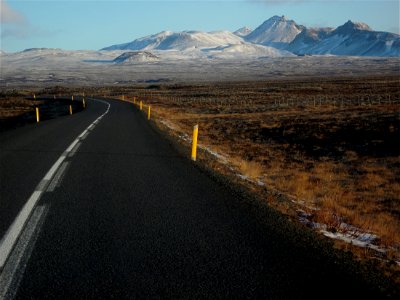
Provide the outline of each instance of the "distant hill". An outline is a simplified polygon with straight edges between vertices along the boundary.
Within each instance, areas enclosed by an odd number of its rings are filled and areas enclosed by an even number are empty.
[[[174,32],[168,31],[164,31],[157,34],[144,37],[128,43],[114,45],[101,49],[104,50],[184,50],[192,48],[207,48],[221,46],[221,45],[236,44],[243,42],[241,38],[234,34],[228,31],[207,32],[195,31]]]
[[[115,63],[126,63],[139,62],[154,61],[158,61],[159,57],[155,55],[150,52],[144,51],[134,51],[132,52],[126,52],[117,57],[112,61]]]

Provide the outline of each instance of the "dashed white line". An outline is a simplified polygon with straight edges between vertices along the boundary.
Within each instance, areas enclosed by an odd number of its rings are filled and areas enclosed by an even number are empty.
[[[60,185],[62,178],[65,173],[65,171],[67,168],[69,164],[69,162],[63,162],[62,164],[56,173],[53,179],[48,186],[46,190],[48,192],[53,192],[57,186],[58,187]]]
[[[63,155],[59,157],[59,158],[56,162],[47,173],[44,178],[44,180],[51,180],[51,179],[56,171],[64,160],[65,160],[66,156],[64,155]]]
[[[42,191],[34,191],[16,218],[3,238],[1,242],[0,249],[0,267],[3,267],[8,257],[26,222],[37,202],[40,198]]]
[[[81,137],[88,132],[88,128],[98,122],[109,112],[110,104],[105,101],[92,99],[107,105],[106,111],[93,122],[73,141],[67,149],[58,159],[53,165],[40,182],[11,225],[6,233],[0,241],[0,271],[3,270],[8,258],[20,236],[36,205],[48,183],[50,182],[57,171],[66,158],[66,153],[71,152],[80,140],[81,142]],[[59,176],[61,178],[62,174],[61,172]],[[66,167],[65,165],[64,172]]]
[[[21,235],[13,251],[8,260],[9,263],[6,264],[2,273],[0,273],[0,299],[14,299],[16,293],[26,267],[26,263],[29,259],[33,249],[48,210],[48,206],[44,205],[40,205],[35,208],[27,224],[26,228]]]
[[[78,139],[74,140],[74,142],[67,148],[66,152],[70,152],[75,146],[79,141],[79,139]]]
[[[77,151],[82,143],[83,142],[78,142],[75,146],[71,151],[70,153],[69,151],[68,157],[72,157]]]

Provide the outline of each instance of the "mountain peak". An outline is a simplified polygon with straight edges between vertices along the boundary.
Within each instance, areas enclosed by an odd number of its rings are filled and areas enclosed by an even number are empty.
[[[338,27],[338,29],[341,28],[348,30],[363,30],[372,31],[372,30],[367,24],[360,22],[354,22],[350,20],[349,20],[343,25]]]
[[[281,16],[276,15],[267,20],[268,21],[280,21],[284,22],[289,20],[286,17],[286,16],[283,15]]]
[[[270,18],[245,37],[245,39],[251,42],[275,47],[280,48],[284,47],[294,39],[304,28],[304,27],[296,24],[293,20],[289,20],[284,16],[277,16],[277,15]]]

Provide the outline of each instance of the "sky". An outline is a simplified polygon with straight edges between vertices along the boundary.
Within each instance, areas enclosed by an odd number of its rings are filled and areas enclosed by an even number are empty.
[[[167,30],[175,31],[192,30],[210,31],[221,30],[235,31],[244,25],[254,29],[273,15],[283,15],[299,24],[309,27],[337,27],[350,20],[364,22],[375,30],[399,33],[399,0],[382,1],[378,0],[231,0],[191,0],[181,1],[159,0],[136,1],[132,0],[115,1],[109,0],[47,0],[43,1],[31,0],[0,0],[1,4],[0,22],[1,30],[0,49],[7,52],[21,51],[28,48],[44,47],[71,50],[89,49],[96,50],[110,45],[128,42],[141,37]]]

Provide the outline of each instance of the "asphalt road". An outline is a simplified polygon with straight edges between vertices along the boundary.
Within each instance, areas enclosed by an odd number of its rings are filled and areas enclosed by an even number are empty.
[[[382,298],[377,286],[382,284],[379,277],[375,277],[351,262],[347,256],[334,254],[328,244],[295,226],[264,205],[246,197],[218,181],[181,154],[149,124],[145,117],[130,103],[108,100],[111,105],[109,111],[80,141],[79,145],[63,160],[63,172],[57,179],[57,184],[43,193],[32,216],[39,215],[36,222],[28,222],[23,232],[31,230],[30,238],[23,243],[20,258],[13,261],[15,272],[8,275],[9,285],[5,296],[20,299],[62,298],[67,299],[119,298],[228,299],[274,299],[279,298],[292,299],[368,297]],[[8,228],[37,185],[65,150],[95,119],[106,111],[107,104],[91,100],[87,109],[77,114],[26,126],[0,134],[1,149],[0,154],[0,235],[5,235]],[[9,269],[3,268],[3,282],[5,274]]]

